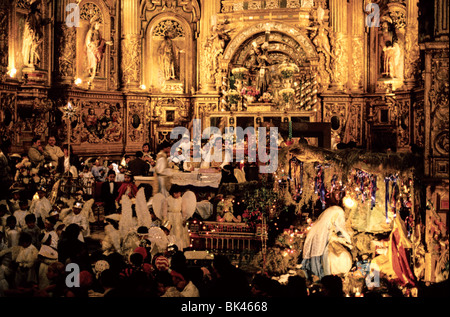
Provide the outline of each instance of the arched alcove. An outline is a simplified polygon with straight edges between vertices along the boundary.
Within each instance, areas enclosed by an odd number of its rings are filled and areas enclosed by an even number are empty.
[[[266,22],[256,24],[239,32],[237,36],[232,39],[225,50],[222,65],[223,71],[227,73],[230,79],[230,87],[240,90],[240,85],[235,86],[233,74],[234,70],[241,68],[247,70],[243,86],[250,86],[258,88],[258,78],[261,73],[258,56],[263,47],[267,57],[267,69],[270,80],[270,93],[273,97],[272,101],[279,104],[284,102],[282,90],[286,88],[294,90],[293,106],[297,110],[311,110],[318,99],[314,97],[317,93],[314,87],[316,68],[318,57],[314,46],[303,30],[278,22]],[[289,79],[281,73],[281,69],[288,65],[295,70]],[[261,98],[263,93],[261,90]]]
[[[142,63],[143,67],[142,78],[142,82],[154,93],[175,93],[182,94],[189,90],[192,84],[193,72],[193,37],[190,25],[185,19],[175,14],[168,13],[164,13],[157,16],[149,22],[144,33],[143,58]],[[164,71],[165,60],[164,57],[164,49],[170,46],[173,57],[173,76],[167,77]]]

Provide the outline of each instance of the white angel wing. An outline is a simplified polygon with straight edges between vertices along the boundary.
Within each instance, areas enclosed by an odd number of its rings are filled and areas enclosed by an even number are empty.
[[[107,242],[104,247],[107,247],[109,243],[110,244],[112,245],[115,251],[120,252],[121,248],[120,243],[120,238],[119,231],[115,229],[112,225],[108,224],[109,225],[106,225],[104,230],[105,232],[105,242]]]
[[[122,212],[119,224],[119,229],[121,237],[125,237],[128,233],[133,227],[132,205],[131,199],[127,195],[123,195],[121,200],[122,204]]]
[[[195,195],[193,191],[188,190],[183,194],[182,199],[181,209],[182,213],[184,219],[189,219],[194,213],[196,209],[197,204],[197,200]]]
[[[94,203],[94,199],[92,198],[84,203],[81,213],[85,216],[88,221],[92,223],[96,221],[95,220],[93,212],[92,207]]]
[[[52,188],[49,198],[50,201],[52,205],[55,204],[56,201],[58,197],[59,186],[61,182],[61,179],[57,180],[59,181],[56,181]]]
[[[150,229],[149,227],[148,238],[152,244],[152,249],[153,249],[155,245],[159,251],[163,251],[167,248],[168,244],[168,241],[167,236],[161,228],[157,227],[151,227]]]
[[[139,189],[136,195],[136,199],[135,203],[136,207],[136,211],[138,226],[144,226],[148,228],[151,226],[152,221],[151,216],[149,210],[147,206],[147,203],[144,191],[144,188],[140,188],[142,189]]]
[[[152,204],[153,210],[155,214],[159,219],[163,221],[167,219],[167,201],[165,196],[161,193],[158,193],[154,195]]]

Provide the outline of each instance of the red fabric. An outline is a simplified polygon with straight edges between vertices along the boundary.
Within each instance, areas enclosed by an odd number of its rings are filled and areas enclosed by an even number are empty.
[[[119,189],[118,191],[119,193],[116,199],[116,201],[120,201],[120,200],[122,196],[126,192],[128,187],[132,188],[131,189],[130,198],[135,197],[138,191],[137,186],[133,183],[123,183]]]
[[[392,260],[391,258],[393,270],[396,274],[398,278],[404,285],[409,284],[415,287],[415,278],[410,268],[407,256],[406,251],[401,242],[401,238],[398,227],[392,233]]]

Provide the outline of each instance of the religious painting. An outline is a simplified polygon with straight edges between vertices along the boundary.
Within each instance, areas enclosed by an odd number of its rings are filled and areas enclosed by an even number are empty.
[[[123,127],[122,108],[120,104],[100,102],[96,103],[92,102],[88,103],[83,102],[79,102],[79,104],[84,104],[75,120],[73,120],[72,125],[73,130],[72,137],[75,143],[102,143],[121,142],[123,135]]]

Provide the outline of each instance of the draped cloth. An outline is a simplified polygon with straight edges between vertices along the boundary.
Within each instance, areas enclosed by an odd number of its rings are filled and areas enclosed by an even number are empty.
[[[328,248],[330,240],[334,235],[340,234],[343,242],[350,244],[351,240],[349,235],[345,229],[345,219],[344,210],[338,206],[331,206],[324,211],[313,225],[307,235],[303,249],[303,255],[302,268],[308,273],[321,277],[332,274],[331,270],[332,266],[329,260],[329,252]],[[337,249],[335,245],[332,251]]]
[[[413,286],[415,285],[415,277],[409,265],[407,253],[407,249],[411,249],[412,245],[411,241],[408,239],[405,225],[399,216],[394,218],[393,228],[390,235],[389,242],[389,247],[387,255],[379,255],[372,260],[371,265],[376,265],[379,270],[393,279],[397,279],[404,285],[409,284]]]

